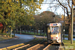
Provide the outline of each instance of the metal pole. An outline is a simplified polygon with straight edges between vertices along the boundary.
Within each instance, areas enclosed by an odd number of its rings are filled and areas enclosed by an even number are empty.
[[[73,3],[72,5],[72,21],[71,25],[72,23],[71,30],[71,44],[73,44]]]
[[[64,30],[65,28],[65,7],[64,9]],[[62,32],[64,33],[63,38],[65,41],[65,30]]]

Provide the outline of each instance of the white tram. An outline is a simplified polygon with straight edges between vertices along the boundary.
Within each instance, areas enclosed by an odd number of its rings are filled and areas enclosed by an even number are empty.
[[[61,25],[62,27],[61,23],[50,23],[48,24],[47,25],[47,42],[50,43],[62,43],[62,30]]]

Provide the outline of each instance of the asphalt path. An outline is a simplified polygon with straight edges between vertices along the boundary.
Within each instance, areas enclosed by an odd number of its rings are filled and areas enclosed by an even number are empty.
[[[18,34],[14,34],[18,37],[12,39],[1,41],[0,42],[0,48],[2,48],[14,45],[26,42],[30,41],[34,39],[34,36],[32,35],[28,35]]]

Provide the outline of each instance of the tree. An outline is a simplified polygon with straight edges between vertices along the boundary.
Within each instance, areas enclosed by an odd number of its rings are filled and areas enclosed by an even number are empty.
[[[35,0],[36,1],[32,0],[0,0],[0,6],[1,4],[0,9],[0,21],[3,25],[4,27],[3,28],[3,32],[6,33],[6,29],[7,27],[11,27],[12,29],[16,27],[14,26],[20,27],[22,25],[31,25],[35,22],[34,21],[33,15],[36,13],[34,13],[38,7],[40,10],[40,4],[36,4],[39,2]],[[43,2],[43,0],[42,1],[40,0],[38,1],[41,2],[39,1]],[[26,7],[27,7],[27,8],[26,9]]]
[[[55,0],[55,1],[58,3],[54,5],[58,5],[66,9],[66,13],[68,18],[68,25],[69,29],[68,40],[71,40],[71,18],[72,12],[71,14],[72,10],[72,4],[73,0]],[[54,1],[54,0],[53,0],[53,1]]]
[[[43,29],[45,34],[46,30],[46,27],[48,23],[54,22],[59,22],[60,20],[59,16],[54,14],[53,12],[47,11],[43,11],[45,12],[40,13],[42,14],[36,15],[34,17],[35,21],[34,19],[35,23],[35,26],[37,30],[39,29]],[[53,19],[55,18],[55,21]],[[53,17],[54,15],[55,17]]]

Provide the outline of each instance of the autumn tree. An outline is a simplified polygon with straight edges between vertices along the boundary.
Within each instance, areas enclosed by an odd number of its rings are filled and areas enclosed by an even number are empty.
[[[36,1],[32,0],[0,0],[0,6],[1,4],[0,9],[0,21],[3,25],[4,26],[3,31],[5,33],[6,33],[6,29],[7,27],[11,27],[12,29],[16,27],[14,26],[20,27],[18,26],[25,25],[32,25],[34,23],[34,19],[33,16],[35,13],[36,10],[37,12],[37,8],[41,9],[40,7],[41,5],[36,3],[41,2],[43,2],[43,0],[37,0],[39,1],[34,0]],[[26,7],[27,7],[27,8],[26,9]]]

